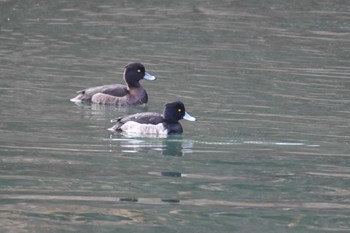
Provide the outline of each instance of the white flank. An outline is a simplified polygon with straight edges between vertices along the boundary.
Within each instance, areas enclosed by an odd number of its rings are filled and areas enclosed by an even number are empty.
[[[122,131],[127,133],[134,134],[139,134],[141,135],[146,134],[167,135],[168,133],[167,129],[165,129],[163,124],[162,123],[156,124],[158,125],[148,124],[142,124],[132,121],[128,121],[120,127]]]

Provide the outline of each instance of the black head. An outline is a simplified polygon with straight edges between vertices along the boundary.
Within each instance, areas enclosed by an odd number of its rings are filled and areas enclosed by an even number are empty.
[[[165,121],[171,123],[177,123],[179,120],[184,119],[191,121],[195,121],[196,120],[195,118],[190,116],[189,114],[185,112],[185,108],[184,104],[180,101],[175,101],[177,102],[167,103],[165,106],[165,108],[163,114]]]
[[[145,71],[145,67],[140,63],[131,63],[127,65],[126,64],[124,71],[124,78],[129,87],[138,87],[140,86],[139,81],[144,78],[145,79],[149,80],[153,80],[157,79],[155,77],[150,75]]]

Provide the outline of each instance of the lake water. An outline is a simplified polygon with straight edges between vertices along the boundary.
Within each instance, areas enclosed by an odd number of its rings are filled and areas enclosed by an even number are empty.
[[[287,0],[247,1],[160,1],[152,0],[128,1],[28,0],[24,1],[0,0],[0,167],[0,232],[9,232],[250,232],[350,232],[350,218],[350,5],[348,1],[291,1]],[[123,66],[132,61],[142,61],[149,73],[159,77],[155,82],[141,81],[150,96],[147,107],[123,107],[74,104],[68,101],[82,88],[111,83],[122,83]],[[181,99],[185,103],[187,112],[198,118],[197,122],[182,122],[184,134],[165,138],[149,137],[129,137],[118,134],[110,134],[106,129],[112,126],[110,119],[126,114],[147,111],[161,112],[165,103]]]

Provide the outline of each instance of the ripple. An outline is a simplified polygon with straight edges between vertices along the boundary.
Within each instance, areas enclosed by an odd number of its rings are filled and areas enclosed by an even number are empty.
[[[294,201],[272,202],[268,202],[250,201],[244,200],[230,201],[211,199],[188,199],[184,200],[169,198],[134,198],[99,196],[72,196],[43,195],[14,195],[0,194],[0,198],[3,200],[25,200],[54,201],[71,201],[80,202],[84,201],[93,202],[102,202],[113,203],[124,202],[126,199],[129,202],[135,202],[141,204],[156,205],[167,204],[176,202],[182,205],[191,206],[223,206],[230,207],[253,208],[279,208],[291,209],[289,208],[298,209],[333,209],[350,210],[350,202],[300,202]]]

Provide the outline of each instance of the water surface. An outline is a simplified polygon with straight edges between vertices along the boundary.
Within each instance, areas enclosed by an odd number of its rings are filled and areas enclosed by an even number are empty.
[[[349,112],[350,64],[349,4],[345,1],[214,1],[137,1],[117,2],[108,0],[95,2],[70,1],[6,0],[0,2],[0,94],[1,98],[0,119],[0,228],[2,232],[139,232],[294,232],[348,232],[350,228]],[[123,66],[132,61],[142,61],[148,72],[159,77],[155,82],[141,81],[150,96],[148,106],[123,108],[112,106],[76,105],[68,101],[76,91],[89,86],[122,82]],[[166,138],[148,137],[133,137],[109,133],[106,129],[111,126],[110,119],[122,115],[145,111],[161,112],[165,103],[179,99],[184,102],[189,113],[198,118],[197,122],[182,122],[185,134]]]

